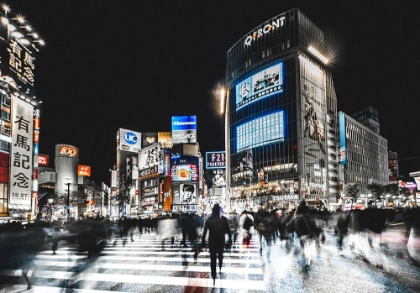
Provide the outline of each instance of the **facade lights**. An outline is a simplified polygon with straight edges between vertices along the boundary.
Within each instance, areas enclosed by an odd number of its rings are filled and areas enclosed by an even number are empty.
[[[310,52],[318,58],[323,62],[325,63],[323,64],[328,64],[329,61],[328,58],[327,58],[321,54],[318,50],[311,46],[308,47],[309,52]]]

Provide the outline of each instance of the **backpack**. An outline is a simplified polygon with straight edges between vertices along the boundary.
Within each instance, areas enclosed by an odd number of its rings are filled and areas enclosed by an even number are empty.
[[[298,215],[297,217],[296,215],[296,231],[298,235],[298,236],[302,236],[310,234],[310,232],[311,232],[306,218],[302,215]]]
[[[253,220],[247,216],[246,217],[244,221],[243,226],[243,227],[245,230],[249,230],[254,224]]]

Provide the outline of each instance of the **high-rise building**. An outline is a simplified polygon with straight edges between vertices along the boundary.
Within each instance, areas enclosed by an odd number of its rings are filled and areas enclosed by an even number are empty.
[[[228,90],[226,108],[226,118],[227,184],[231,198],[232,208],[270,207],[287,207],[304,198],[309,202],[326,205],[331,201],[336,202],[338,193],[337,110],[337,99],[327,57],[329,49],[325,41],[323,32],[298,9],[293,9],[272,18],[258,26],[240,39],[227,53],[226,85]]]

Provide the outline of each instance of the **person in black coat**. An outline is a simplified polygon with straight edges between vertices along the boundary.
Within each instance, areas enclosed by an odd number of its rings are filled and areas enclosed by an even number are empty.
[[[225,236],[227,233],[228,237],[228,245],[231,245],[232,241],[232,237],[229,225],[228,219],[221,215],[221,209],[219,205],[215,204],[212,210],[212,215],[205,221],[204,228],[202,238],[202,244],[204,247],[206,239],[207,232],[209,232],[208,242],[208,246],[210,251],[211,269],[211,275],[213,279],[213,284],[215,284],[216,272],[216,259],[218,256],[219,266],[220,272],[222,267],[223,261],[223,254],[226,243]]]

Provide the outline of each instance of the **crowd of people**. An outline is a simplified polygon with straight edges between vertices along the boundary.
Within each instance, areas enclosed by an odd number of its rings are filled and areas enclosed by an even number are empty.
[[[229,250],[234,246],[250,247],[252,237],[256,237],[261,255],[264,249],[268,249],[273,243],[280,242],[280,246],[289,251],[301,252],[305,271],[310,268],[313,256],[326,240],[326,233],[330,233],[335,238],[338,254],[348,248],[361,260],[372,263],[379,269],[389,268],[383,248],[388,244],[382,234],[397,225],[401,227],[397,240],[414,265],[420,265],[420,208],[402,209],[380,209],[373,205],[363,210],[333,211],[309,208],[303,199],[293,210],[276,210],[268,211],[260,209],[256,212],[246,211],[226,214],[218,204],[214,205],[211,215],[199,215],[191,213],[170,213],[154,217],[134,218],[122,216],[115,223],[104,217],[70,222],[65,228],[69,233],[62,233],[59,237],[49,232],[53,225],[38,220],[24,228],[16,221],[0,225],[0,236],[5,239],[7,235],[13,238],[19,237],[22,248],[19,254],[30,244],[34,247],[31,241],[25,246],[25,239],[36,240],[36,249],[41,249],[45,243],[52,243],[53,254],[57,250],[59,241],[70,240],[79,244],[79,251],[88,251],[88,258],[99,253],[109,241],[115,246],[120,239],[124,247],[128,241],[135,241],[133,233],[146,234],[155,233],[164,250],[168,241],[171,246],[190,248],[194,253],[195,260],[202,250],[208,248],[210,253],[211,267],[211,275],[214,282],[216,278],[216,268],[222,269],[224,251]],[[13,255],[8,252],[17,248],[2,240],[0,244],[4,255]],[[32,238],[25,238],[25,235],[32,235]],[[394,243],[396,234],[392,234]],[[32,248],[31,253],[37,253]]]

